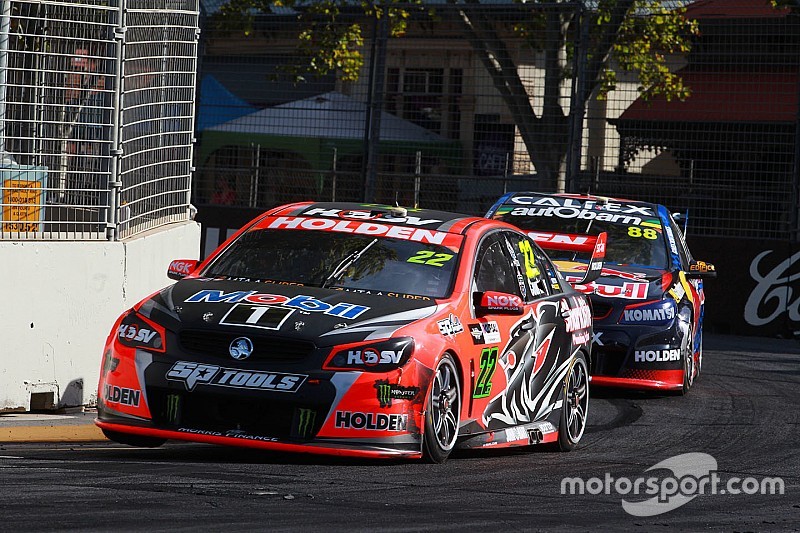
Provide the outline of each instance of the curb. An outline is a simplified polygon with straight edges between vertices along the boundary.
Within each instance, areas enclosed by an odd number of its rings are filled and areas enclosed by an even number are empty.
[[[9,443],[63,442],[90,442],[107,440],[100,429],[94,423],[82,425],[22,426],[0,427],[0,444]]]

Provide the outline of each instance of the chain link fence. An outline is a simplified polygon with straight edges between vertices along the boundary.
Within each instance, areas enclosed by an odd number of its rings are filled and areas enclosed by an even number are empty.
[[[435,10],[409,4],[409,22],[401,36],[389,36],[379,22],[353,7],[325,29],[332,36],[360,23],[364,62],[357,81],[345,81],[331,73],[322,77],[306,71],[297,36],[315,21],[283,7],[255,17],[247,31],[227,25],[214,4],[208,4],[203,36],[195,198],[200,206],[224,205],[263,208],[294,200],[365,200],[457,210],[481,215],[503,191],[516,189],[563,190],[656,201],[676,211],[688,211],[691,234],[797,240],[798,234],[800,17],[791,11],[773,9],[768,0],[704,0],[695,2],[664,2],[671,7],[684,6],[699,28],[689,52],[666,55],[669,68],[680,75],[692,93],[686,100],[640,96],[640,78],[617,65],[617,88],[601,98],[596,82],[597,21],[584,2],[473,3],[437,4]]]
[[[190,216],[190,189],[199,9],[196,0],[48,1],[4,0],[0,32],[0,183],[2,217],[0,239],[121,239]]]

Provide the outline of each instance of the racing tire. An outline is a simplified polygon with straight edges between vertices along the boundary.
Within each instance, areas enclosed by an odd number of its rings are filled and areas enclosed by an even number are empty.
[[[560,451],[565,452],[570,451],[577,446],[586,428],[589,399],[589,373],[585,355],[579,351],[565,378],[563,401],[558,432],[557,446]]]
[[[110,440],[118,443],[136,447],[151,448],[155,448],[160,446],[166,442],[166,439],[123,433],[106,429],[102,429],[103,434]]]
[[[423,435],[423,457],[427,462],[436,463],[444,463],[455,446],[458,436],[461,406],[461,396],[459,376],[455,363],[449,354],[445,354],[437,364],[426,405],[425,420]]]
[[[682,344],[681,351],[681,357],[683,361],[683,384],[680,390],[680,395],[685,395],[688,393],[694,382],[695,376],[695,366],[693,344],[693,332],[690,324],[687,328]]]

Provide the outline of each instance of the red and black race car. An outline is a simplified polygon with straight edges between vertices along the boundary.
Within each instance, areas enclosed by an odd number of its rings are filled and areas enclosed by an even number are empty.
[[[373,205],[307,202],[274,208],[250,222],[205,261],[175,260],[168,274],[179,281],[144,300],[118,318],[105,346],[98,395],[98,425],[111,440],[138,446],[156,446],[170,439],[277,450],[357,456],[420,457],[443,462],[454,448],[502,447],[549,443],[568,451],[578,443],[585,429],[588,404],[588,359],[593,330],[588,297],[572,289],[533,240],[507,223],[451,213]]]
[[[579,291],[591,296],[595,331],[591,360],[592,384],[628,388],[667,390],[687,393],[702,366],[702,328],[704,309],[703,279],[717,275],[712,264],[694,260],[674,217],[663,205],[587,195],[517,192],[503,195],[487,213],[485,217],[509,222],[522,229],[545,250],[565,277]],[[593,264],[588,252],[596,246],[597,235],[607,234],[606,252],[601,276],[590,283],[581,282],[582,275]],[[574,251],[581,247],[585,248],[583,254]]]

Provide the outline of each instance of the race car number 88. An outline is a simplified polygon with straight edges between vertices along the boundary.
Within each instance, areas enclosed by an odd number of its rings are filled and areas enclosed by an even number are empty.
[[[647,239],[654,240],[658,238],[658,234],[656,230],[648,228],[643,230],[641,228],[634,226],[628,227],[628,236],[635,238],[639,238],[643,237]]]

